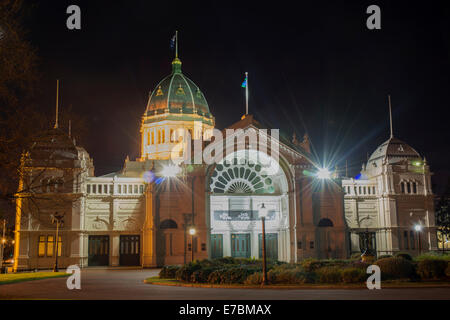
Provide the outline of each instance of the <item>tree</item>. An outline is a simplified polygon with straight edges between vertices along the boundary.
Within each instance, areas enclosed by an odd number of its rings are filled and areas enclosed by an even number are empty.
[[[436,207],[435,215],[436,219],[436,224],[438,228],[438,232],[439,240],[443,242],[443,251],[444,249],[444,241],[450,237],[450,178],[447,184],[446,190],[440,199]]]

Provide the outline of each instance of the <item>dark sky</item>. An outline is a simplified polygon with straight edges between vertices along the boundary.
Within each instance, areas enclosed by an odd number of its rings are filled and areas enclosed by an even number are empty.
[[[83,144],[94,159],[97,175],[119,170],[127,154],[131,159],[139,155],[139,121],[145,109],[148,93],[165,76],[170,73],[173,56],[169,43],[175,31],[179,29],[179,54],[183,64],[183,72],[195,82],[205,94],[218,128],[223,128],[239,120],[245,110],[244,91],[240,86],[245,71],[249,71],[250,111],[260,120],[290,136],[295,131],[300,138],[307,130],[319,161],[336,162],[342,167],[347,159],[352,173],[356,174],[369,153],[389,137],[387,94],[392,95],[394,135],[408,143],[427,159],[435,175],[436,191],[441,191],[449,175],[449,123],[447,115],[450,104],[450,10],[445,1],[423,1],[416,4],[410,1],[239,1],[211,1],[203,3],[196,1],[35,1],[27,0],[33,14],[25,20],[31,42],[37,48],[41,61],[43,99],[39,102],[43,111],[53,111],[55,96],[55,79],[61,79],[62,111],[69,105],[88,118],[89,137]],[[66,7],[72,4],[80,5],[82,13],[82,30],[73,31],[66,29]],[[382,30],[366,29],[366,9],[372,3],[381,7]]]

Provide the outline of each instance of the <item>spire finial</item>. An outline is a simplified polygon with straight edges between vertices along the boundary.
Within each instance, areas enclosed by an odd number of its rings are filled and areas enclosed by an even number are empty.
[[[178,57],[178,31],[176,31],[175,36],[174,36],[172,41],[174,41],[175,49],[175,57],[173,61],[172,62],[172,73],[181,73],[181,61]]]
[[[55,123],[54,128],[57,129],[58,127],[58,110],[59,94],[59,81],[57,78],[56,98],[56,108]]]
[[[390,124],[390,138],[393,138],[393,133],[392,116],[391,99],[390,95],[388,95],[389,108]]]

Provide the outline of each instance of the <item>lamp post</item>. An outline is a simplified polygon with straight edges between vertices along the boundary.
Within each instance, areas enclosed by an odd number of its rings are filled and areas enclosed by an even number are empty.
[[[194,236],[196,233],[196,229],[193,227],[192,226],[189,230],[189,234],[191,235],[191,262],[195,261],[194,260]]]
[[[262,269],[263,274],[262,285],[266,285],[268,284],[267,277],[267,270],[266,251],[265,232],[265,220],[267,211],[265,206],[262,202],[261,209],[261,213],[262,233],[262,252],[263,262]]]
[[[58,258],[59,250],[58,245],[59,231],[59,227],[63,225],[64,221],[63,220],[64,215],[59,215],[57,211],[52,217],[52,224],[55,224],[56,222],[56,246],[54,252],[55,250],[55,262],[53,270],[53,272],[59,272],[58,265]]]
[[[420,224],[416,224],[414,228],[416,232],[418,243],[417,242],[418,246],[417,244],[418,255],[420,255],[421,251],[421,244],[420,233],[422,229],[422,226]]]

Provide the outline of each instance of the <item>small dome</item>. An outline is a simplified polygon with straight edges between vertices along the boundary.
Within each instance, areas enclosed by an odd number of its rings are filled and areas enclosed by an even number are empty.
[[[148,116],[169,112],[170,113],[191,114],[196,113],[207,118],[212,118],[207,102],[203,94],[195,83],[184,75],[181,71],[181,61],[177,58],[175,58],[172,63],[172,73],[161,81],[152,92],[147,105],[146,114]]]
[[[377,165],[380,162],[384,160],[388,160],[391,164],[405,159],[421,159],[420,154],[414,149],[406,143],[396,138],[392,137],[386,141],[382,144],[373,152],[368,161],[368,165],[373,164]]]

